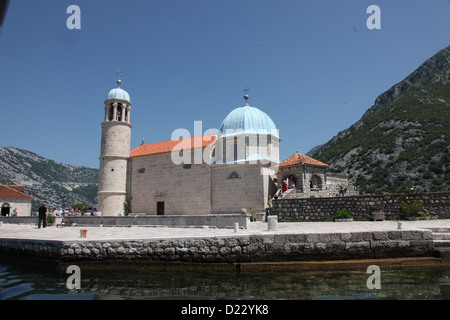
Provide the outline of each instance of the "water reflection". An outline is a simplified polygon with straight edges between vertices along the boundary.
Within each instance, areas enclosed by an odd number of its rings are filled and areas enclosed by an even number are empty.
[[[10,261],[3,261],[0,257],[0,300],[13,299],[48,299],[57,300],[84,299],[88,300],[101,299],[198,299],[206,300],[219,299],[260,299],[265,300],[288,299],[411,299],[450,299],[450,269],[442,269],[407,271],[382,271],[380,290],[369,290],[366,285],[368,275],[364,270],[360,272],[332,272],[254,271],[192,271],[174,270],[164,271],[136,270],[106,271],[81,271],[81,290],[70,290],[66,288],[66,282],[69,275],[60,270],[40,269],[16,264]]]

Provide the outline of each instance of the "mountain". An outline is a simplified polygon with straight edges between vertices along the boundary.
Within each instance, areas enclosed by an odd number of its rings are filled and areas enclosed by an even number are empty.
[[[415,186],[423,190],[433,191],[448,190],[450,180],[450,45],[427,60],[406,78],[379,96],[359,121],[338,134],[325,144],[310,151],[312,157],[329,164],[331,172],[348,173],[351,182],[360,188],[361,193],[403,192],[407,188]]]
[[[49,208],[67,208],[74,204],[85,202],[95,207],[97,202],[96,198],[98,186],[98,169],[70,165],[57,162],[45,158],[35,153],[17,148],[11,147],[0,147],[0,184],[17,185],[24,185],[27,194],[33,196],[32,211],[36,211],[44,200]]]
[[[317,153],[324,145],[322,145],[324,144],[320,145],[314,147],[309,151],[305,154],[310,157],[311,157]]]

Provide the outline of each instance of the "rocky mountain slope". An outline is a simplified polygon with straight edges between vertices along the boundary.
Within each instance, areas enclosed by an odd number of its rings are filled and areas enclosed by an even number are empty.
[[[11,147],[0,147],[0,184],[19,185],[24,185],[26,192],[34,198],[32,202],[33,206],[32,210],[36,212],[40,202],[45,201],[48,207],[67,208],[74,204],[85,202],[95,207],[97,202],[96,197],[98,186],[98,169],[75,166],[56,162],[45,158],[37,154],[17,148]]]
[[[374,105],[368,109],[361,119],[349,128],[339,133],[327,143],[310,151],[311,156],[330,165],[330,171],[349,174],[351,182],[360,188],[361,193],[401,192],[413,186],[430,191],[448,190],[450,182],[450,45],[426,61],[410,75],[377,98]]]

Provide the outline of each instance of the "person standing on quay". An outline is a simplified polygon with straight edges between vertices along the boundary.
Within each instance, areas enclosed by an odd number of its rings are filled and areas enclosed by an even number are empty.
[[[47,224],[46,222],[46,218],[47,208],[45,207],[45,203],[43,203],[41,207],[39,209],[39,217],[38,228],[42,227],[41,226],[41,221],[43,225],[43,228],[45,228]]]
[[[272,215],[273,209],[273,201],[271,196],[269,194],[268,201],[268,207],[266,209],[266,215]]]

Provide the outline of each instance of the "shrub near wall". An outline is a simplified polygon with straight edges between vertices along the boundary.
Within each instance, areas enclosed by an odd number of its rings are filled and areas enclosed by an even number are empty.
[[[342,197],[317,198],[301,199],[284,199],[274,200],[273,213],[278,216],[278,221],[283,222],[308,221],[330,221],[330,217],[334,217],[338,210],[345,209],[353,212],[353,220],[371,220],[373,211],[383,211],[386,215],[386,219],[402,219],[404,214],[401,209],[399,198],[402,194],[388,194],[386,195],[366,195]],[[423,210],[436,215],[440,218],[450,218],[450,192],[438,192],[434,193],[425,193],[423,200]]]

